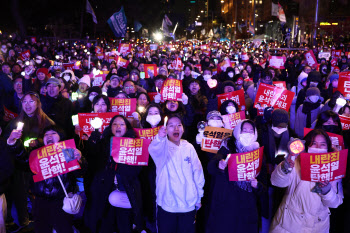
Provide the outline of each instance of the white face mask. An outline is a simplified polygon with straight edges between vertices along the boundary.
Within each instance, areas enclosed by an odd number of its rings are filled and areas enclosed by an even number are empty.
[[[64,75],[63,78],[64,78],[66,82],[70,81],[70,77],[71,79],[70,75]]]
[[[255,141],[254,138],[254,134],[248,133],[241,133],[239,136],[239,141],[240,141],[242,145],[246,147],[250,145]]]
[[[207,74],[208,75],[203,75],[204,80],[206,81],[210,79],[211,77],[211,75]]]
[[[315,95],[310,96],[308,97],[309,99],[312,103],[316,103],[319,99],[319,96]]]
[[[286,131],[287,131],[287,128],[280,128],[272,126],[272,130],[276,133],[280,135],[281,134]]]
[[[233,72],[229,72],[228,75],[230,78],[233,78],[234,75]]]
[[[41,64],[42,62],[42,60],[38,59],[36,61],[37,64]]]
[[[308,149],[308,153],[326,153],[329,151],[327,149],[315,148],[313,148],[309,147]]]
[[[146,121],[152,125],[150,126],[154,126],[158,125],[161,120],[161,116],[159,115],[149,115],[146,117]]]
[[[223,122],[220,120],[209,120],[208,123],[208,125],[212,127],[216,127],[220,128],[223,127]]]
[[[230,114],[236,113],[236,108],[233,106],[227,106],[226,111]]]

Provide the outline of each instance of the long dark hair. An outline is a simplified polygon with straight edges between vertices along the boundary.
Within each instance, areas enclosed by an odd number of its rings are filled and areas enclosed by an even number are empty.
[[[146,120],[147,117],[149,112],[149,109],[153,107],[156,107],[159,111],[161,117],[161,121],[159,122],[158,126],[163,124],[163,112],[159,104],[153,103],[152,103],[148,105],[146,110],[142,117],[141,122],[142,129],[143,128],[152,128],[152,127]]]
[[[168,116],[169,115],[176,114],[185,115],[186,111],[184,106],[182,102],[181,101],[177,101],[178,103],[178,107],[176,111],[174,112],[170,112],[172,111],[168,110],[166,106],[169,101],[168,99],[163,105],[163,109],[164,115]]]
[[[315,129],[311,131],[304,137],[305,143],[305,150],[308,151],[308,149],[311,145],[317,135],[322,135],[326,139],[327,147],[327,151],[329,152],[333,152],[332,144],[330,139],[327,133],[322,129]]]
[[[228,100],[224,101],[221,105],[220,109],[220,113],[223,115],[227,115],[228,114],[226,108],[228,107],[229,103],[233,103],[234,107],[236,108],[236,112],[239,112],[239,108],[236,102],[232,100]]]
[[[317,122],[315,126],[315,129],[321,129],[324,123],[328,121],[331,117],[333,121],[333,122],[337,123],[338,126],[341,131],[342,128],[339,116],[338,114],[330,110],[328,110],[319,114],[317,118]]]
[[[99,95],[95,96],[92,102],[92,110],[94,110],[94,107],[100,99],[103,99],[107,106],[107,112],[110,112],[110,108],[111,106],[110,101],[108,97],[104,95]]]
[[[235,153],[237,153],[236,139],[237,140],[234,135],[233,135],[229,137],[227,141],[227,146],[230,151],[230,152]],[[249,124],[253,127],[254,133],[255,135],[256,128],[255,123],[251,120],[244,120],[244,121],[241,125],[241,127],[240,131],[242,132],[244,124],[248,123]]]
[[[125,133],[122,137],[136,138],[136,134],[134,130],[133,129],[132,125],[130,123],[127,119],[127,118],[122,115],[115,115],[111,120],[109,125],[105,130],[103,133],[103,137],[107,137],[109,138],[113,136],[112,131],[111,132],[112,125],[115,119],[118,118],[118,117],[123,119],[125,124],[127,128],[126,132]]]

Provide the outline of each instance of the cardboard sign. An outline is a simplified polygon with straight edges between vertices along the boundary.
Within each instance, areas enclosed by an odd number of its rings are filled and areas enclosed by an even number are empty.
[[[349,130],[350,128],[350,117],[347,117],[343,115],[339,115],[340,121],[341,121],[342,129],[345,130]]]
[[[304,55],[309,66],[315,68],[317,65],[317,61],[312,50],[309,50],[309,51],[304,54]]]
[[[255,100],[254,105],[255,108],[260,109],[265,109],[263,108],[268,107],[272,106],[272,107],[286,110],[288,112],[294,97],[295,93],[291,91],[274,86],[262,83],[260,83]]]
[[[89,136],[91,135],[91,134],[95,129],[92,127],[91,122],[95,117],[97,117],[101,119],[103,123],[99,131],[101,134],[110,123],[110,120],[116,115],[118,115],[118,112],[107,112],[105,113],[78,113],[79,125],[80,126],[82,130],[80,134],[80,138],[81,137],[85,134]]]
[[[159,127],[145,129],[135,128],[134,129],[135,133],[136,131],[137,138],[148,139],[150,139],[152,141],[156,135],[157,135],[159,130],[161,127],[162,126],[157,126]]]
[[[131,46],[130,44],[122,43],[120,45],[119,43],[118,52],[121,54],[126,54],[131,52]]]
[[[334,133],[326,132],[330,138],[333,143],[333,140],[338,141],[338,144],[340,145],[334,145],[332,144],[333,148],[334,146],[338,147],[336,149],[340,150],[345,149],[345,147],[344,140],[342,135],[339,135]],[[314,130],[309,128],[304,128],[304,138],[310,131]]]
[[[254,178],[258,175],[261,169],[263,157],[263,148],[265,147],[260,147],[260,148],[250,152],[239,153],[235,154],[229,154],[230,158],[229,157],[228,163],[229,181],[249,181]]]
[[[331,56],[331,53],[329,52],[321,52],[318,54],[318,58],[320,59],[325,58],[328,62]]]
[[[73,70],[73,68],[75,64],[73,63],[64,63],[62,64],[65,71],[66,70]]]
[[[245,102],[244,91],[242,88],[241,90],[235,91],[228,93],[221,94],[217,95],[218,99],[218,109],[220,109],[222,103],[227,100],[232,100],[238,104],[239,110],[244,111],[246,110]]]
[[[345,98],[345,99],[349,100],[350,98],[350,71],[346,71],[348,72],[340,72],[339,74],[338,87],[338,91],[340,91]]]
[[[95,76],[92,75],[94,74],[90,74],[90,77],[92,81],[93,79],[92,84],[92,86],[97,86],[102,87],[103,84],[106,79],[106,76],[108,75],[104,74],[99,74]]]
[[[132,117],[132,113],[136,111],[136,105],[137,101],[136,98],[125,99],[109,98],[110,99],[111,107],[112,112],[119,112],[119,114],[124,116],[127,117]]]
[[[279,87],[279,88],[283,88],[286,89],[286,82],[284,81],[273,81],[273,85]]]
[[[33,179],[35,183],[41,181],[63,174],[76,170],[80,169],[80,166],[77,160],[74,159],[74,150],[70,150],[76,148],[75,144],[74,139],[70,139],[70,140],[58,142],[58,143],[48,145],[32,151],[29,157],[29,163],[31,171],[34,173]]]
[[[26,61],[24,60],[29,60],[30,58],[30,50],[27,50],[25,51],[21,53],[20,52],[20,56],[21,60]]]
[[[221,128],[206,126],[203,135],[204,133],[205,138],[202,139],[201,148],[204,151],[215,153],[220,149],[221,143],[224,138],[232,135],[232,130],[223,128]]]
[[[315,182],[328,181],[333,181],[345,177],[346,171],[347,158],[348,150],[341,150],[341,151],[325,153],[320,154],[316,153],[300,153],[301,175],[301,179],[307,181]]]
[[[3,120],[7,122],[8,122],[16,118],[17,116],[18,118],[18,114],[11,111],[4,106],[3,105],[4,113]]]
[[[137,139],[118,137],[111,137],[111,155],[116,163],[120,163],[129,165],[140,166],[147,166],[148,164],[149,155],[148,148],[151,141],[150,139]]]
[[[168,100],[182,101],[182,92],[183,94],[182,80],[170,79],[166,79],[163,84],[163,85],[161,89],[162,100],[166,101],[167,100]]]
[[[269,67],[272,67],[276,69],[285,69],[284,65],[286,61],[286,57],[278,56],[269,56]]]
[[[129,63],[129,61],[125,59],[124,59],[120,56],[116,56],[115,58],[116,64],[117,66],[127,68],[127,67]]]
[[[155,64],[146,64],[144,65],[145,77],[146,79],[157,76],[158,75],[157,72],[157,65]]]
[[[223,117],[223,121],[226,129],[231,129],[233,130],[236,125],[243,120],[246,119],[245,115],[245,111],[242,111],[231,114],[221,116]]]

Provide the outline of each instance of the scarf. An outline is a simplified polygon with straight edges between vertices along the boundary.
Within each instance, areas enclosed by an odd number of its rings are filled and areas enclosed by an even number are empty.
[[[306,124],[306,128],[311,128],[311,112],[319,107],[320,107],[321,103],[320,99],[318,102],[314,103],[310,102],[306,102],[306,100],[303,104],[302,113],[306,114],[307,116]]]

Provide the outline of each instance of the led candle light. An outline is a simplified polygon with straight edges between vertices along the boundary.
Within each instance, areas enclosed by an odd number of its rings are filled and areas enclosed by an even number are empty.
[[[164,119],[164,127],[166,127],[166,124],[168,120],[168,119],[167,115]]]
[[[74,126],[78,125],[79,123],[78,115],[73,115],[72,117],[72,121]]]
[[[22,122],[18,122],[17,125],[17,130],[22,130],[24,125],[24,123]]]
[[[146,107],[140,106],[139,105],[138,110],[141,114],[142,113],[144,112],[145,108]]]
[[[100,129],[103,123],[102,119],[98,117],[95,117],[90,123],[92,127],[96,130],[96,129]]]

